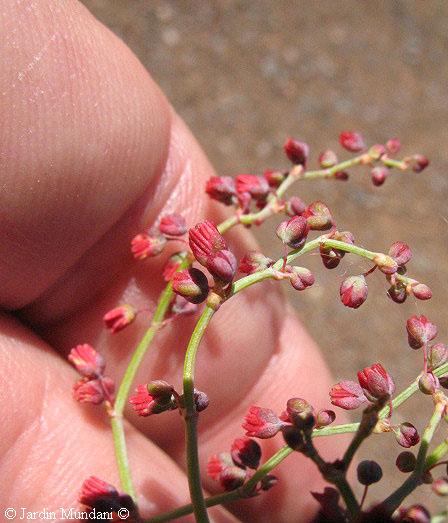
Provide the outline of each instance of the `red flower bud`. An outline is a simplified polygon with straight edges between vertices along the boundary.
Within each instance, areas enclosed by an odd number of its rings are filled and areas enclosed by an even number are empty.
[[[333,175],[336,180],[343,181],[347,181],[349,178],[349,173],[348,173],[345,171],[339,171],[335,173]]]
[[[390,154],[394,154],[398,153],[401,147],[401,143],[399,139],[397,138],[392,138],[387,141],[386,146],[387,149]]]
[[[93,507],[98,500],[107,499],[119,499],[119,492],[110,484],[94,476],[91,476],[84,481],[78,499],[80,503],[89,507]]]
[[[264,439],[274,437],[284,424],[271,409],[254,406],[251,406],[247,414],[244,419],[244,423],[242,425],[243,429],[246,430],[246,436]]]
[[[373,260],[382,273],[389,275],[397,272],[398,266],[397,262],[390,256],[381,253],[377,253]]]
[[[433,492],[438,495],[441,496],[448,496],[448,477],[441,477],[433,482],[431,487]]]
[[[391,286],[387,292],[388,296],[395,302],[400,304],[404,302],[405,301],[407,297],[406,286],[400,283],[396,283],[398,284]]]
[[[195,268],[189,268],[175,273],[172,280],[173,287],[173,291],[183,297],[191,303],[196,304],[203,302],[207,298],[209,290],[208,280],[204,273],[200,270]]]
[[[173,214],[162,217],[160,222],[159,229],[162,234],[170,236],[181,236],[187,232],[187,228],[185,220],[181,215]]]
[[[423,373],[420,377],[418,382],[418,386],[421,392],[428,395],[432,395],[439,389],[440,385],[438,378],[431,372],[426,372],[428,373]]]
[[[101,377],[91,380],[85,377],[78,381],[73,388],[73,396],[76,401],[83,403],[90,403],[98,405],[106,401],[112,401],[113,399],[115,386],[113,380],[108,377]]]
[[[336,415],[334,411],[325,409],[327,410],[320,410],[317,415],[316,420],[316,426],[317,428],[321,428],[329,425],[335,421]]]
[[[259,465],[261,457],[261,446],[254,440],[246,437],[244,438],[239,438],[234,440],[231,447],[231,455],[235,464],[242,468],[248,467],[255,470]]]
[[[298,197],[297,196],[293,196],[286,202],[285,207],[286,214],[290,216],[301,215],[304,213],[307,207],[305,203]]]
[[[196,412],[201,412],[206,409],[209,405],[209,399],[206,393],[198,390],[194,388],[194,403]]]
[[[237,262],[235,257],[231,251],[227,250],[221,250],[217,254],[210,258],[206,265],[206,267],[212,275],[214,277],[226,283],[230,283],[232,281],[237,269]]]
[[[409,448],[418,444],[420,439],[417,429],[411,424],[406,422],[401,424],[397,427],[393,429],[398,443],[405,448]]]
[[[312,429],[315,425],[316,419],[315,413],[313,408],[306,400],[299,398],[292,398],[287,401],[286,412],[291,423],[297,428],[304,430]]]
[[[247,472],[243,469],[237,466],[231,466],[226,468],[220,473],[219,480],[219,484],[223,487],[225,491],[231,491],[236,489],[242,486],[246,480]]]
[[[321,231],[330,229],[333,225],[333,219],[330,211],[326,204],[320,201],[315,201],[310,204],[305,211],[303,215],[307,220],[310,230],[316,230]]]
[[[213,176],[207,181],[206,186],[206,192],[211,198],[220,202],[226,205],[232,205],[236,192],[234,180],[232,177],[226,176],[219,177],[217,176]]]
[[[430,348],[428,355],[428,370],[432,371],[444,364],[448,361],[448,346],[442,343],[437,343]]]
[[[90,344],[82,344],[72,348],[69,354],[68,359],[82,376],[89,378],[96,378],[103,374],[105,369],[105,360]]]
[[[252,274],[259,271],[264,270],[269,267],[275,262],[271,259],[256,251],[252,251],[245,255],[241,260],[239,266],[239,271],[244,274]]]
[[[374,402],[381,399],[388,398],[395,392],[395,385],[392,378],[380,363],[376,363],[371,366],[365,368],[357,373],[359,383],[362,388],[365,395],[368,400]]]
[[[315,277],[314,276],[309,269],[301,267],[292,267],[292,272],[290,278],[290,282],[293,288],[300,291],[304,290],[309,287],[313,285],[315,281]]]
[[[332,387],[330,391],[330,399],[332,404],[346,410],[352,410],[358,408],[361,404],[365,403],[367,399],[361,387],[358,383],[351,381],[341,381]]]
[[[345,131],[340,134],[339,139],[340,144],[347,150],[351,152],[358,152],[365,149],[365,144],[364,139],[362,135],[358,133],[349,131]]]
[[[249,193],[253,198],[257,200],[264,200],[269,192],[269,185],[266,179],[260,176],[249,174],[241,174],[236,177],[236,189],[238,194]]]
[[[319,248],[321,259],[324,266],[328,269],[332,269],[336,268],[339,264],[344,254],[343,251],[331,248],[332,247],[326,247],[323,243]]]
[[[320,154],[318,158],[318,162],[321,168],[330,168],[337,164],[338,160],[337,156],[335,152],[331,150],[326,150],[321,153]]]
[[[136,390],[134,395],[129,398],[129,402],[134,410],[139,416],[146,417],[154,414],[158,414],[168,410],[172,410],[178,407],[173,400],[173,396],[174,388],[166,382],[161,380],[157,380],[145,385],[139,385]]]
[[[426,156],[419,154],[417,154],[412,157],[412,167],[413,171],[418,173],[423,171],[429,164],[429,160]]]
[[[147,234],[144,233],[136,235],[131,242],[131,248],[134,258],[141,260],[145,259],[147,257],[152,257],[157,255],[161,253],[165,246],[167,241],[165,236],[161,235],[151,236]]]
[[[430,523],[431,519],[431,516],[427,509],[421,505],[414,505],[407,509],[401,508],[399,510],[399,515],[398,522],[409,523]]]
[[[163,272],[163,277],[166,282],[171,281],[173,276],[180,266],[182,262],[186,256],[186,252],[180,252],[174,254],[169,258],[164,267]]]
[[[419,316],[414,315],[407,320],[406,327],[408,335],[408,342],[411,348],[418,349],[422,347],[437,336],[437,327],[432,323],[423,315]]]
[[[390,248],[388,254],[396,261],[398,265],[402,266],[407,264],[411,260],[412,256],[412,252],[410,248],[406,243],[400,241],[396,241],[398,242],[393,243]]]
[[[281,171],[266,170],[263,174],[264,177],[268,183],[270,187],[277,188],[281,185],[282,182],[286,179],[287,173],[279,172]]]
[[[306,218],[302,216],[293,216],[293,217],[280,223],[276,230],[277,235],[283,243],[294,249],[301,247],[305,243],[309,230]]]
[[[347,278],[341,283],[340,290],[340,297],[343,304],[348,307],[356,309],[360,306],[366,301],[368,293],[368,289],[366,281],[363,275],[353,276]]]
[[[379,160],[386,152],[386,148],[384,145],[380,144],[376,144],[372,146],[371,146],[368,152],[369,155],[371,159],[375,160]]]
[[[199,223],[189,230],[189,244],[195,258],[201,265],[205,266],[210,258],[218,252],[222,250],[227,249],[227,245],[224,239],[212,222],[206,220]]]
[[[389,176],[390,172],[388,168],[384,166],[375,166],[371,171],[371,178],[373,185],[378,186],[379,186],[383,185],[388,176]]]
[[[112,333],[116,333],[122,330],[126,327],[133,322],[136,316],[136,312],[134,308],[130,305],[123,305],[113,309],[104,315],[103,320],[106,326]]]
[[[309,155],[309,147],[306,143],[296,140],[292,138],[288,138],[283,147],[286,154],[289,160],[294,164],[301,165],[305,166]]]
[[[207,465],[207,475],[213,479],[213,480],[218,481],[221,473],[225,468],[234,466],[234,463],[230,454],[231,453],[221,453],[216,455],[212,455],[209,459]]]
[[[383,475],[382,469],[378,463],[372,460],[364,460],[359,463],[357,469],[357,476],[358,480],[362,485],[367,486],[376,483],[380,481]]]
[[[422,300],[426,300],[431,299],[432,295],[432,291],[431,290],[427,285],[417,282],[418,283],[413,283],[411,286],[411,291],[413,295],[416,298]]]
[[[406,473],[412,472],[415,468],[416,462],[416,457],[412,452],[408,451],[402,451],[398,456],[396,460],[396,466],[401,472]]]

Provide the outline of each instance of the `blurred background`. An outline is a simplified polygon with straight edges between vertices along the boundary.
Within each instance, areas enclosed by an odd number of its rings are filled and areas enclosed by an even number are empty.
[[[408,266],[411,276],[428,284],[435,293],[430,303],[411,300],[400,306],[387,299],[384,279],[375,273],[369,279],[370,298],[357,312],[344,308],[339,300],[339,285],[344,274],[358,274],[368,267],[346,257],[335,271],[324,270],[318,257],[310,257],[308,266],[315,269],[317,284],[303,293],[290,294],[299,315],[328,357],[336,380],[354,378],[357,370],[378,360],[386,364],[400,390],[420,371],[422,355],[408,348],[404,323],[411,314],[424,313],[440,327],[438,340],[448,342],[448,326],[446,321],[448,232],[448,158],[447,154],[448,92],[448,3],[444,0],[344,1],[196,0],[171,1],[119,0],[82,0],[91,12],[128,44],[157,81],[198,139],[220,175],[231,175],[243,172],[262,173],[265,169],[288,167],[281,148],[287,135],[310,143],[313,166],[321,149],[338,148],[337,139],[340,130],[360,130],[371,144],[397,136],[403,141],[402,155],[421,151],[431,159],[431,166],[421,174],[395,172],[381,188],[372,187],[368,170],[356,169],[348,182],[304,182],[293,191],[308,202],[322,198],[331,208],[340,228],[354,232],[358,244],[374,250],[387,251],[391,243],[399,239],[411,245],[416,257]],[[375,436],[359,453],[359,458],[376,457],[397,484],[405,478],[393,466],[400,449],[392,435]],[[396,413],[396,420],[411,420],[421,430],[433,407],[429,397],[421,397]],[[278,256],[278,245],[269,245],[257,231],[265,253]],[[391,489],[384,481],[371,489],[373,498]],[[426,501],[430,488],[424,485],[413,499]]]

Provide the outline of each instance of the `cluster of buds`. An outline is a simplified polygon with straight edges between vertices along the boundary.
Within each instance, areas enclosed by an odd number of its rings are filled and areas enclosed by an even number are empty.
[[[144,385],[139,385],[136,389],[134,394],[130,396],[129,401],[133,409],[139,416],[146,417],[155,414],[159,414],[171,410],[184,409],[184,399],[182,395],[179,395],[173,386],[162,380],[156,380]],[[194,389],[194,399],[196,412],[200,412],[206,409],[209,404],[209,399],[205,393]]]
[[[235,439],[232,444],[230,453],[224,452],[211,456],[208,461],[207,468],[207,473],[209,477],[218,482],[225,491],[232,491],[242,486],[251,476],[251,471],[255,471],[259,468],[262,453],[260,445],[254,440],[247,437]],[[248,495],[255,495],[259,492],[268,490],[274,486],[277,482],[277,478],[272,475],[266,475],[254,488]]]
[[[87,509],[86,512],[88,519],[95,518],[98,513],[107,513],[108,519],[118,523],[124,519],[130,523],[140,523],[143,521],[138,512],[138,510],[130,495],[119,493],[114,486],[96,477],[92,476],[84,480],[78,500]],[[123,517],[124,513],[127,516]]]
[[[348,380],[341,381],[333,386],[330,391],[330,400],[332,404],[345,410],[353,410],[367,403],[375,405],[381,405],[390,400],[395,390],[395,385],[393,379],[383,366],[378,362],[358,372],[358,383]],[[401,423],[397,425],[392,425],[389,418],[378,422],[375,432],[393,432],[398,443],[403,447],[408,448],[419,443],[420,439],[417,429],[411,424],[407,422]]]
[[[131,242],[131,249],[133,256],[137,259],[142,260],[148,257],[156,256],[162,252],[166,245],[168,240],[180,239],[187,231],[186,223],[184,218],[177,214],[172,214],[162,217],[158,227],[153,227],[147,232],[141,233],[135,236]]]
[[[81,344],[71,349],[68,359],[74,366],[80,375],[82,376],[80,380],[76,382],[73,388],[73,396],[77,401],[85,403],[91,403],[97,405],[105,402],[109,409],[113,403],[115,386],[112,379],[104,375],[105,367],[105,360],[90,344]]]

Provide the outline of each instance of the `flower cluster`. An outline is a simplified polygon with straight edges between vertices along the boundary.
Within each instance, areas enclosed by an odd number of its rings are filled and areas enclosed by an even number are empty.
[[[105,367],[105,360],[90,344],[81,344],[71,349],[68,358],[82,377],[75,384],[73,388],[73,396],[77,401],[85,403],[91,403],[97,405],[106,402],[109,406],[113,403],[115,386],[112,379],[104,375]]]

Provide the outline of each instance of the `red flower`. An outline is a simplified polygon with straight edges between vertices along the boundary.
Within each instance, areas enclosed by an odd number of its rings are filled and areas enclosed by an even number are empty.
[[[387,372],[381,364],[377,363],[365,368],[361,371],[358,372],[358,380],[367,399],[373,402],[380,399],[391,396],[395,390],[395,385],[391,376]]]
[[[337,156],[335,152],[331,150],[325,150],[319,155],[318,159],[319,165],[323,168],[330,168],[337,164],[338,160]]]
[[[414,297],[421,300],[427,300],[431,298],[432,296],[432,292],[430,288],[426,285],[422,283],[417,282],[412,284],[411,285],[411,291]]]
[[[426,156],[419,154],[417,154],[413,156],[412,170],[413,168],[414,172],[418,173],[424,170],[429,164],[429,160]]]
[[[287,172],[286,174],[280,171],[266,170],[263,174],[264,177],[268,183],[270,187],[276,188],[280,186],[281,184],[285,179],[287,175]]]
[[[104,315],[103,320],[106,326],[112,333],[116,333],[122,330],[126,327],[133,322],[136,316],[136,312],[134,308],[130,305],[126,304],[113,309]]]
[[[237,269],[237,261],[234,255],[231,251],[227,250],[221,250],[209,259],[206,265],[206,267],[213,276],[218,279],[226,283],[228,283],[232,281]]]
[[[418,444],[420,439],[417,429],[411,424],[406,422],[401,424],[397,428],[393,429],[398,443],[405,448],[409,448]]]
[[[332,404],[346,410],[352,410],[357,408],[362,404],[366,402],[367,400],[360,385],[358,383],[351,381],[341,381],[332,387],[330,391],[330,399]]]
[[[293,217],[280,223],[276,230],[276,234],[283,243],[294,249],[301,247],[305,243],[309,230],[306,218],[302,216],[293,216]]]
[[[130,397],[129,401],[133,409],[139,416],[146,417],[153,414],[158,414],[167,410],[171,410],[177,407],[173,401],[173,397],[174,388],[166,382],[161,380],[157,380],[145,385],[139,385],[136,390],[135,394]]]
[[[173,291],[192,303],[197,304],[202,302],[207,298],[209,290],[208,280],[204,273],[200,270],[195,268],[191,268],[175,273],[172,280],[173,286]]]
[[[307,207],[305,203],[298,197],[297,196],[293,196],[286,202],[285,207],[286,214],[290,216],[301,215],[306,211]]]
[[[162,217],[160,222],[159,229],[162,234],[170,236],[181,236],[187,232],[187,229],[185,219],[180,215],[176,214],[173,214]]]
[[[315,281],[315,277],[314,276],[309,269],[301,267],[292,266],[292,272],[290,278],[290,282],[293,288],[300,291],[304,290],[309,287],[313,285]]]
[[[75,400],[82,403],[91,403],[97,405],[102,403],[105,401],[112,401],[114,396],[114,391],[115,387],[112,379],[108,377],[102,377],[91,380],[85,377],[74,384],[73,391],[73,395]]]
[[[401,266],[407,264],[411,260],[412,256],[412,252],[410,248],[406,243],[400,241],[396,241],[398,242],[393,243],[390,248],[388,254]]]
[[[239,271],[244,274],[252,274],[258,271],[263,270],[271,266],[275,261],[256,251],[252,251],[245,255],[241,260],[239,266]]]
[[[392,138],[392,139],[387,140],[386,147],[389,152],[389,153],[394,154],[398,153],[401,147],[401,143],[399,139],[397,138]]]
[[[296,140],[292,138],[288,138],[283,147],[286,154],[290,161],[294,164],[301,165],[305,166],[309,155],[309,147],[306,143]]]
[[[103,374],[105,367],[105,360],[90,344],[81,344],[71,349],[68,359],[75,367],[78,372],[83,376],[90,378],[96,378]]]
[[[368,293],[368,289],[366,281],[363,275],[357,276],[352,276],[345,279],[342,283],[340,287],[340,297],[343,304],[348,307],[356,309],[360,306],[366,301]]]
[[[231,447],[231,455],[235,464],[243,468],[248,467],[253,469],[257,469],[259,465],[261,457],[261,446],[254,440],[246,437],[244,438],[239,438],[234,440]]]
[[[234,197],[236,194],[235,184],[233,178],[226,176],[219,177],[217,176],[213,176],[207,181],[206,186],[206,192],[211,198],[216,200],[226,205],[230,205],[233,203]]]
[[[330,211],[326,204],[320,201],[315,201],[310,204],[304,212],[303,215],[307,220],[310,230],[316,230],[321,231],[330,229],[333,225],[333,219]]]
[[[148,257],[152,257],[157,255],[161,253],[165,246],[167,241],[164,235],[151,236],[147,234],[144,233],[136,235],[131,242],[131,248],[134,258],[142,260]]]
[[[99,499],[110,498],[114,498],[118,499],[119,495],[118,491],[110,484],[94,476],[91,476],[84,481],[79,496],[79,502],[91,508]]]
[[[251,406],[248,413],[245,417],[242,427],[246,430],[246,435],[250,437],[256,437],[262,439],[274,437],[284,424],[271,409],[254,406]]]
[[[358,152],[365,149],[365,144],[364,139],[362,135],[358,133],[349,131],[345,131],[340,134],[339,139],[340,144],[347,150],[351,152]]]
[[[390,171],[387,167],[383,166],[375,166],[371,171],[371,178],[373,185],[378,186],[379,186],[383,185],[385,181],[388,177],[390,173]]]
[[[189,244],[195,258],[201,265],[206,266],[209,260],[220,251],[227,249],[227,245],[224,239],[217,229],[214,223],[208,220],[199,223],[189,230]]]
[[[423,315],[419,316],[414,315],[407,320],[406,328],[408,335],[408,342],[412,349],[418,349],[422,347],[437,336],[437,326],[431,322]]]
[[[238,194],[249,193],[251,197],[257,200],[264,200],[269,192],[269,185],[267,181],[264,177],[259,176],[250,174],[241,174],[236,177],[236,189]]]
[[[207,475],[216,481],[219,481],[219,477],[221,473],[225,468],[230,467],[235,465],[230,454],[228,453],[221,453],[216,455],[212,455],[209,459],[207,465]]]

